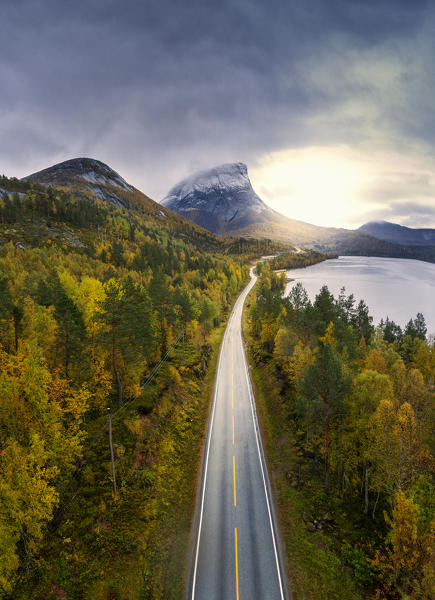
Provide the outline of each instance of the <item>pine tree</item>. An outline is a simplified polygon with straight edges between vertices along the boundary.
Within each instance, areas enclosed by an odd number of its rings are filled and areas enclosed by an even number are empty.
[[[109,280],[105,286],[106,299],[99,301],[95,319],[104,326],[100,333],[100,340],[104,347],[110,351],[113,371],[117,386],[119,405],[123,404],[123,388],[120,370],[120,359],[126,365],[151,356],[153,350],[156,325],[151,303],[148,294],[142,286],[136,284],[129,278],[123,281]]]
[[[314,412],[316,420],[323,429],[324,449],[325,479],[324,485],[326,494],[329,494],[330,487],[329,478],[329,459],[330,427],[332,422],[343,414],[343,400],[350,387],[350,378],[344,373],[342,363],[338,354],[328,341],[325,345],[321,344],[314,364],[308,367],[303,381],[302,388],[305,406],[311,405],[311,412]]]

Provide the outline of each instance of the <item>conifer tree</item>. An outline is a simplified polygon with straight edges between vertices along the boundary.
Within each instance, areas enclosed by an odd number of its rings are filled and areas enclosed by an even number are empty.
[[[315,361],[306,371],[302,386],[303,395],[305,407],[310,404],[311,412],[314,412],[315,418],[323,430],[325,476],[324,485],[326,495],[330,492],[329,471],[329,458],[330,428],[333,421],[343,414],[343,400],[350,387],[350,378],[344,373],[342,363],[338,354],[329,341],[325,344],[321,344]]]

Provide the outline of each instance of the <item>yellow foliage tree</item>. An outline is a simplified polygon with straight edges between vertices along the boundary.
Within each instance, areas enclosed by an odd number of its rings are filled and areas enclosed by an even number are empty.
[[[433,459],[421,443],[414,411],[410,404],[405,402],[397,409],[390,400],[382,400],[370,421],[369,428],[369,457],[373,465],[373,480],[375,488],[379,491],[386,491],[393,496],[397,490],[410,484],[420,473],[425,471],[433,465]]]
[[[435,540],[433,528],[427,534],[419,535],[418,507],[411,498],[407,498],[403,491],[399,489],[395,497],[392,519],[385,514],[386,523],[391,527],[387,539],[387,552],[384,554],[378,551],[375,557],[374,564],[379,571],[381,583],[375,597],[380,600],[387,598],[397,599],[406,598],[416,600],[432,600],[434,591],[433,584],[434,566],[431,562]]]
[[[287,371],[289,379],[293,385],[297,387],[302,381],[308,368],[314,363],[316,353],[309,346],[305,346],[302,342],[298,342],[295,347],[293,354],[289,362]]]
[[[377,371],[378,373],[385,374],[387,373],[387,368],[385,360],[383,356],[380,351],[375,348],[372,348],[367,355],[365,362],[364,368],[368,370]]]

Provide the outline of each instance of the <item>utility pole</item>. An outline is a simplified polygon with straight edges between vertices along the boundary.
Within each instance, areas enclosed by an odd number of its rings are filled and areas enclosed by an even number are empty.
[[[110,451],[111,455],[112,473],[112,475],[114,492],[116,495],[117,491],[116,481],[115,470],[114,455],[113,451],[112,434],[112,417],[110,407],[108,407],[108,413],[109,435]]]

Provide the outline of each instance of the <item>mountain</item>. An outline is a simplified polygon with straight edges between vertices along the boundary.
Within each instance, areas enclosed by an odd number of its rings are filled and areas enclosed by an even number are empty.
[[[300,243],[314,243],[340,230],[320,227],[283,216],[266,205],[255,192],[249,179],[247,167],[244,163],[231,163],[198,172],[175,185],[161,202],[162,205],[214,232],[226,236],[247,235],[255,237],[272,238],[283,242]]]
[[[170,230],[181,231],[200,238],[210,241],[213,236],[207,231],[186,220],[170,210],[163,210],[161,205],[130,184],[114,170],[103,162],[91,158],[81,157],[62,162],[22,178],[19,183],[23,185],[30,183],[39,184],[44,189],[48,187],[74,194],[79,197],[95,199],[107,204],[115,209],[131,211],[133,217],[135,210],[149,218],[158,226],[163,225]]]
[[[234,163],[199,172],[185,179],[172,188],[166,198],[162,201],[163,205],[214,232],[220,234],[226,234],[258,221],[268,208],[254,191],[248,176],[246,164],[240,163]]]
[[[435,229],[416,229],[403,226],[393,223],[385,221],[374,221],[366,223],[357,230],[382,240],[409,246],[435,246]]]
[[[407,244],[393,240],[381,238],[362,228],[356,231],[329,227],[321,227],[287,217],[268,207],[255,192],[250,181],[246,165],[242,163],[232,163],[201,171],[190,176],[174,186],[163,200],[161,204],[207,229],[224,236],[246,236],[275,240],[295,246],[303,246],[330,253],[407,258],[415,258],[435,262],[435,242],[433,247],[427,247],[412,241]]]
[[[21,180],[53,187],[67,189],[93,196],[120,208],[145,208],[152,211],[157,209],[157,204],[144,194],[131,185],[115,171],[103,162],[90,158],[83,157],[69,160],[59,163],[25,177]]]

